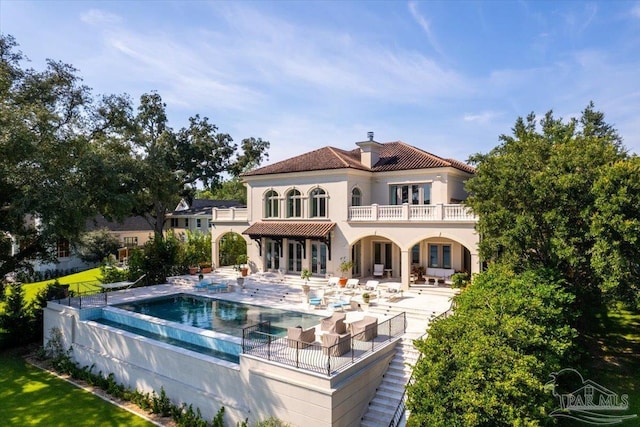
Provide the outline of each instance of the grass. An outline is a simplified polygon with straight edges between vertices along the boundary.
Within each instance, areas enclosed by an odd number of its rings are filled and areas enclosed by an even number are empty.
[[[83,292],[96,289],[96,284],[100,283],[99,279],[101,275],[99,268],[94,268],[58,278],[58,282],[61,284],[70,284],[70,290],[77,292]],[[51,279],[49,280],[24,284],[23,288],[25,292],[25,299],[29,301],[33,300],[40,289],[45,288],[48,284],[53,283],[56,279]]]
[[[61,426],[92,426],[96,427],[109,426],[152,426],[155,425],[133,414],[107,402],[92,394],[74,386],[46,372],[27,364],[21,357],[8,353],[0,353],[0,418],[4,427],[20,427],[32,425]]]
[[[627,415],[636,414],[637,418],[625,421],[620,426],[635,426],[639,424],[640,418],[640,311],[631,311],[620,308],[611,309],[606,313],[597,315],[593,335],[588,337],[591,343],[588,349],[590,357],[589,361],[584,364],[582,375],[585,380],[589,379],[611,390],[619,395],[628,394],[629,409],[623,412],[618,413],[618,415]],[[558,424],[564,426],[585,426],[585,423],[564,420]]]

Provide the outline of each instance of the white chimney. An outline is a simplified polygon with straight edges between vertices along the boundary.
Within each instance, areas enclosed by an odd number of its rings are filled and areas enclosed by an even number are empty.
[[[380,151],[383,145],[373,140],[375,134],[371,131],[367,133],[368,140],[366,141],[356,143],[360,148],[361,159],[361,163],[368,168],[372,168],[379,160],[380,156]]]

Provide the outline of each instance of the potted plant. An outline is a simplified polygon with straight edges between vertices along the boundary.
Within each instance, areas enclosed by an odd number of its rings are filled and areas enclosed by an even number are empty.
[[[208,262],[202,262],[199,264],[200,268],[200,272],[203,273],[211,273],[212,269],[212,264]]]
[[[416,277],[416,283],[423,283],[425,282],[424,275],[426,272],[425,266],[421,265],[414,265],[412,272]]]
[[[236,259],[236,263],[238,264],[238,268],[240,272],[242,277],[247,276],[248,272],[248,256],[245,254],[240,254]]]
[[[367,304],[369,304],[370,300],[370,293],[366,292],[362,294],[362,298],[364,303]]]
[[[196,265],[192,265],[188,267],[189,274],[192,275],[196,275],[198,272],[198,267]]]
[[[342,274],[340,278],[339,285],[343,288],[346,284],[347,280],[346,273],[350,271],[351,270],[353,266],[353,262],[343,257],[338,267],[339,270]]]
[[[312,275],[311,271],[306,268],[303,268],[301,272],[301,276],[300,276],[305,282],[304,286],[303,284],[302,286],[303,292],[305,295],[307,303],[309,303],[310,286],[308,283],[309,279]]]

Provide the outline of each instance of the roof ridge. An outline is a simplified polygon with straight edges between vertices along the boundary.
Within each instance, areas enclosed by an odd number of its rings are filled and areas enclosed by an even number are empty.
[[[435,159],[441,161],[447,165],[448,166],[452,166],[452,163],[448,160],[436,155],[416,147],[412,145],[406,143],[402,141],[396,141],[396,143],[401,144],[423,155],[425,155],[433,159]]]
[[[344,159],[341,155],[336,152],[337,148],[329,146],[326,147],[342,162],[345,167],[350,167],[350,164],[346,161]]]

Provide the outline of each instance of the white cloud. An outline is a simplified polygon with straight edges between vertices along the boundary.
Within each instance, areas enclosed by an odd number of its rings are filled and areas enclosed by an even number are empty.
[[[414,1],[410,1],[408,4],[409,11],[414,19],[422,29],[427,36],[427,38],[431,46],[438,54],[443,55],[443,53],[433,33],[430,22],[423,16],[422,16],[418,10],[418,3]]]
[[[114,25],[122,23],[122,18],[118,15],[102,10],[96,9],[92,9],[88,11],[81,14],[80,17],[81,21],[91,25],[99,26],[108,25]]]
[[[463,120],[466,122],[471,122],[480,124],[485,125],[490,123],[494,121],[494,119],[502,117],[503,113],[495,111],[481,111],[483,112],[472,114],[468,113],[463,116]]]

